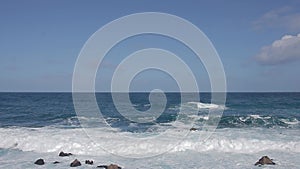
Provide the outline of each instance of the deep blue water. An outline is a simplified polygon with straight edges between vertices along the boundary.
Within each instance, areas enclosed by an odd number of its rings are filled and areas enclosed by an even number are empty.
[[[98,124],[104,122],[97,118],[76,114],[73,101],[72,93],[0,93],[0,168],[36,168],[35,159],[44,158],[46,163],[43,168],[67,168],[75,158],[82,162],[87,159],[93,159],[96,165],[115,163],[120,165],[124,168],[163,168],[167,169],[196,168],[217,168],[221,166],[228,168],[253,168],[255,163],[263,154],[275,159],[277,164],[274,168],[299,168],[300,140],[299,132],[300,128],[300,93],[228,93],[224,112],[219,122],[218,129],[207,133],[211,134],[207,140],[202,140],[202,131],[190,132],[190,121],[199,130],[208,131],[201,125],[210,124],[217,118],[206,116],[209,110],[220,111],[220,105],[211,105],[211,93],[200,93],[200,101],[191,99],[181,103],[181,93],[166,93],[167,102],[163,113],[155,119],[145,123],[138,123],[122,116],[117,110],[112,99],[111,93],[96,93],[97,102],[105,121],[105,125],[100,128],[93,128]],[[130,93],[130,105],[121,102],[124,111],[130,113],[128,107],[133,106],[136,110],[145,111],[150,109],[149,93]],[[93,110],[86,101],[89,101],[90,94],[80,94],[84,112]],[[60,151],[71,152],[74,156],[66,158],[57,157]],[[81,128],[83,123],[78,122],[87,122],[91,128]],[[97,166],[88,166],[83,163],[81,168],[88,168]],[[117,93],[117,96],[122,96],[127,93]],[[52,161],[59,161],[59,164],[53,164]],[[196,112],[190,115],[189,111]],[[162,102],[155,103],[160,106]],[[153,158],[142,158],[153,156]],[[190,95],[199,95],[194,93]]]
[[[289,128],[299,128],[300,112],[300,93],[227,93],[226,108],[221,119],[218,128],[225,128],[258,127],[274,128],[278,127]],[[66,127],[81,127],[77,119],[72,99],[72,93],[0,93],[0,128],[13,127],[43,127],[47,126]],[[120,128],[124,130],[131,131],[147,129],[147,127],[157,124],[169,123],[175,120],[178,114],[180,106],[180,93],[167,93],[167,103],[165,111],[154,122],[141,124],[137,124],[134,129],[130,128],[131,121],[120,115],[113,104],[112,98],[110,93],[96,93],[98,105],[106,120],[112,127]],[[150,93],[130,93],[130,98],[133,105],[137,110],[145,111],[150,107],[148,97]],[[211,93],[201,93],[200,96],[201,103],[210,104]],[[206,109],[199,109],[199,114],[208,110]],[[206,121],[199,118],[199,123]]]

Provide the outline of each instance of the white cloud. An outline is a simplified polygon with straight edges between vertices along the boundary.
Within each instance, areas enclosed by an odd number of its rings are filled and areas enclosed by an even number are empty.
[[[272,10],[266,13],[260,17],[260,18],[253,22],[254,26],[254,28],[258,29],[267,28],[282,28],[286,29],[290,31],[299,31],[300,27],[300,13],[298,12],[294,12],[293,8],[291,7],[286,6],[281,8]]]
[[[279,64],[294,61],[296,60],[300,60],[300,34],[296,35],[298,36],[287,35],[283,36],[280,40],[273,41],[272,45],[262,47],[259,54],[255,56],[255,58],[259,63],[269,65]]]

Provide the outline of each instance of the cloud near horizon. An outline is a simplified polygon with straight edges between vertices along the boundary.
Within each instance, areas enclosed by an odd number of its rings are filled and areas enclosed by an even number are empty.
[[[272,28],[270,29],[277,28],[283,28],[289,31],[291,31],[295,33],[295,31],[299,31],[300,27],[300,14],[299,12],[295,12],[294,8],[289,6],[286,6],[281,8],[272,10],[266,13],[256,20],[253,23],[254,28],[257,29]]]
[[[290,62],[297,60],[300,60],[300,32],[299,34],[295,36],[289,35],[285,35],[279,40],[274,41],[271,45],[262,47],[259,53],[255,56],[255,60],[259,63],[265,65],[273,65],[285,63]]]

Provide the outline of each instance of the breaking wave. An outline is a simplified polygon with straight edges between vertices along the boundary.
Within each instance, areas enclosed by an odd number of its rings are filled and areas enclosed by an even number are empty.
[[[103,143],[116,153],[132,155],[132,154],[137,155],[150,153],[159,153],[165,146],[170,147],[170,153],[185,151],[189,150],[197,152],[203,152],[216,151],[223,152],[246,153],[254,153],[267,150],[273,150],[295,152],[300,153],[300,146],[299,135],[297,136],[297,130],[286,130],[280,131],[269,129],[261,130],[263,129],[218,129],[208,140],[202,141],[195,139],[198,133],[197,131],[190,133],[183,141],[178,144],[175,144],[174,138],[170,136],[166,136],[164,140],[150,141],[144,140],[142,143],[138,138],[132,147],[133,144],[126,141],[126,136],[122,139],[118,138],[115,133],[108,130],[94,130],[95,135],[99,136],[99,142],[92,141],[85,133],[83,129],[68,129],[50,128],[47,127],[43,128],[0,128],[0,136],[2,139],[0,143],[0,148],[18,149],[23,151],[46,152],[54,152],[65,151],[80,155],[102,155],[106,153],[101,147]],[[124,133],[124,135],[133,135],[133,133]]]

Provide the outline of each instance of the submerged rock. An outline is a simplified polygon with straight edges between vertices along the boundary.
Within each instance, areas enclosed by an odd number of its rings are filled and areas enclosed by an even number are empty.
[[[55,161],[54,160],[53,164],[57,164],[61,162]]]
[[[74,167],[81,166],[80,160],[79,162],[76,158],[70,165],[70,167]]]
[[[255,165],[266,165],[264,164],[271,165],[275,165],[275,164],[268,156],[264,156],[260,159],[258,159],[260,160],[256,162]]]
[[[64,153],[62,150],[59,154],[60,157],[61,155],[61,157],[73,155],[72,153]]]
[[[39,165],[44,165],[45,163],[43,159],[39,159],[37,160],[36,160],[34,164]]]
[[[93,165],[93,161],[91,160],[87,160],[86,159],[85,164]]]
[[[113,164],[108,165],[110,166],[104,165],[97,166],[97,168],[111,169],[122,169],[120,166]]]

